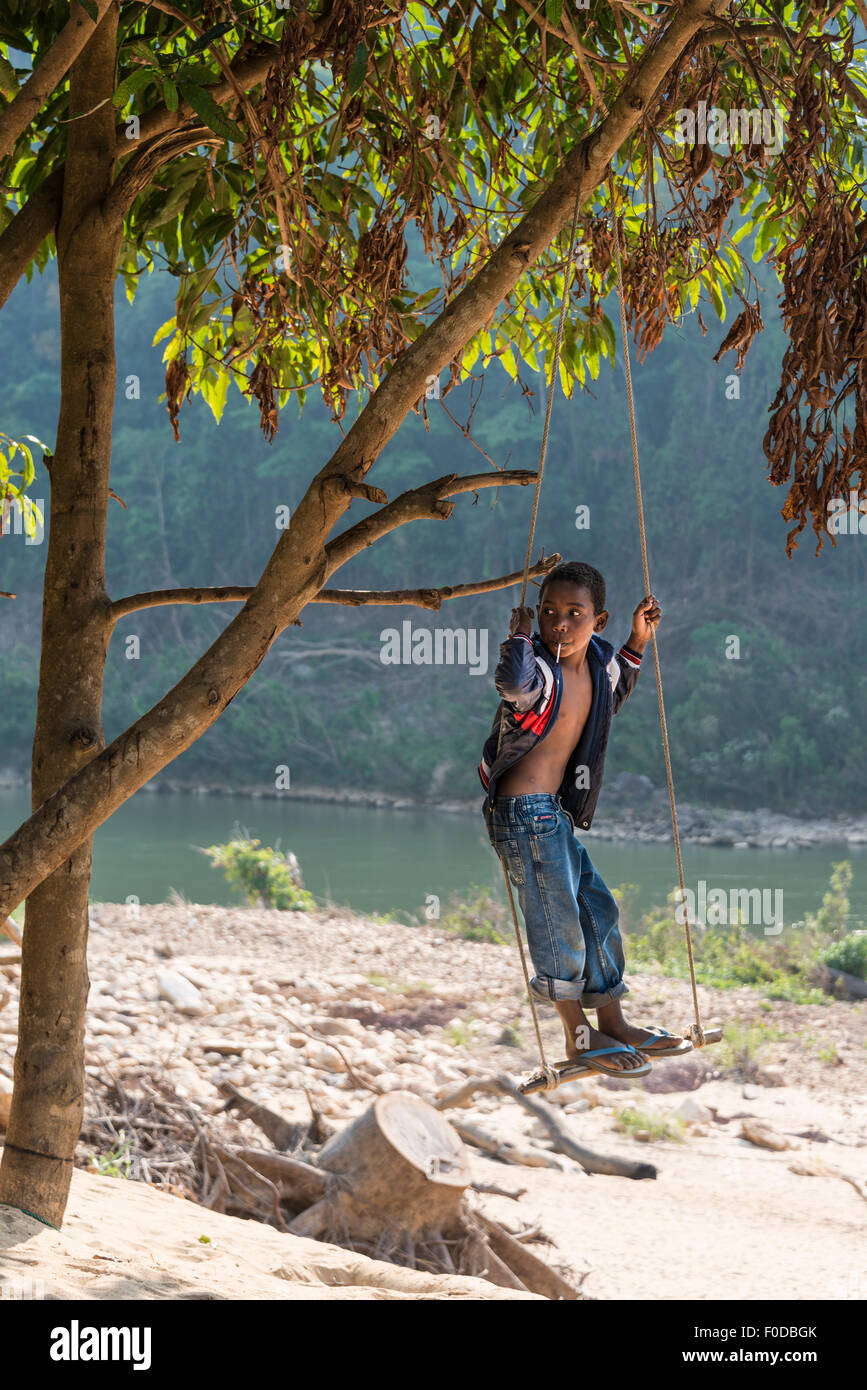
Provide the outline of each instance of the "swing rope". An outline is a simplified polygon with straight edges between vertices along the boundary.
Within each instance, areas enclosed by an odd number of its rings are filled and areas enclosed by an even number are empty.
[[[558,372],[570,290],[574,269],[575,241],[580,209],[580,191],[579,187],[573,212],[563,294],[547,396],[545,417],[522,581],[520,607],[524,606],[549,435],[554,393]],[[688,913],[686,909],[686,892],[659,658],[655,629],[652,636],[658,702],[679,884],[683,906],[687,948],[695,1018],[687,1033],[694,1046],[703,1046],[704,1036],[701,1025]],[[644,581],[647,595],[651,593],[630,361],[628,345],[620,238],[616,209],[613,176],[609,173],[609,188],[616,259],[618,295],[622,335]],[[505,862],[501,862],[526,987],[546,1090],[559,1086],[558,1072],[547,1061],[533,994],[510,880]],[[497,756],[501,750],[504,728],[505,710],[501,709]]]
[[[695,1020],[688,1033],[693,1045],[700,1047],[704,1045],[696,981],[689,919],[667,723],[664,704],[661,668],[655,628],[651,634],[660,722],[674,843],[683,914]],[[645,592],[652,594],[648,562],[646,530],[639,460],[623,280],[621,246],[613,175],[610,171],[608,181],[616,258],[618,293],[633,458],[634,476]]]
[[[520,607],[524,606],[544,469],[546,458],[555,384],[557,378],[574,263],[575,241],[580,210],[580,182],[572,218],[569,248],[564,279],[564,288],[559,317],[552,368],[548,388],[545,417],[522,581]],[[501,859],[511,912],[539,1053],[541,1070],[545,1077],[545,1089],[555,1089],[560,1084],[557,1072],[547,1061],[525,955],[511,884],[505,862]],[[497,756],[502,746],[505,711],[501,710]]]

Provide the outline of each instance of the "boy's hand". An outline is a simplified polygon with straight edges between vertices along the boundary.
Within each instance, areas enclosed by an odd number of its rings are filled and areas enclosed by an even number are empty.
[[[633,614],[631,634],[626,645],[641,654],[650,640],[661,619],[661,609],[657,600],[653,595],[647,595],[638,605]]]
[[[532,626],[535,614],[533,606],[515,607],[511,615],[509,633],[510,637],[519,633],[528,636],[532,635]]]

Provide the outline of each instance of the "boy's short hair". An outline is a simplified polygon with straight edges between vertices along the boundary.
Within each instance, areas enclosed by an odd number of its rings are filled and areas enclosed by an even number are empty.
[[[553,582],[566,581],[589,590],[593,601],[594,612],[598,614],[604,610],[606,598],[606,584],[603,576],[595,567],[583,562],[564,562],[554,568],[544,579],[539,594],[539,604],[541,605],[547,585]]]

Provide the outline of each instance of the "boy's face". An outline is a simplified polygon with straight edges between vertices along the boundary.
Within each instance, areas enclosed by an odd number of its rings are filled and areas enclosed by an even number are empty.
[[[586,650],[592,635],[603,630],[608,620],[607,609],[596,614],[589,589],[569,581],[552,581],[545,586],[538,609],[539,630],[543,641],[555,654],[559,643],[561,647],[561,658]]]

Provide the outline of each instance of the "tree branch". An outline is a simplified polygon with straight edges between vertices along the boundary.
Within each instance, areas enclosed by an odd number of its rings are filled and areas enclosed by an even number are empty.
[[[40,60],[11,102],[0,111],[0,161],[12,151],[17,140],[37,116],[45,99],[52,94],[86,44],[111,4],[114,0],[96,0],[97,16],[96,24],[84,8],[73,0],[69,19],[51,47]]]
[[[641,122],[650,103],[706,19],[724,12],[732,0],[684,0],[620,91],[607,117],[571,150],[548,187],[527,190],[533,205],[498,249],[430,326],[400,355],[331,458],[312,481],[246,604],[198,661],[160,701],[75,774],[0,846],[0,915],[7,914],[141,786],[188,747],[210,727],[258,667],[277,635],[290,625],[323,588],[333,557],[324,550],[328,536],[351,502],[346,483],[361,483],[412,407],[424,395],[427,380],[463,349],[571,218],[576,199],[584,203],[604,179],[612,158]],[[503,475],[485,474],[491,486]]]
[[[522,582],[523,571],[516,571],[508,575],[459,585],[410,589],[378,590],[322,589],[310,602],[353,606],[378,605],[403,605],[438,610],[444,601],[498,590]],[[109,621],[112,626],[121,618],[135,612],[155,607],[176,604],[196,605],[223,602],[245,602],[254,592],[253,586],[225,586],[217,587],[164,589],[135,594],[116,601],[111,606]],[[536,561],[528,573],[531,578],[547,574],[562,558],[558,553]],[[0,597],[15,597],[10,595],[0,593]]]
[[[699,33],[700,44],[717,44],[727,47],[741,62],[743,57],[734,36],[743,41],[747,39],[788,43],[793,52],[804,51],[811,61],[828,67],[834,60],[818,39],[793,34],[778,20],[763,22],[742,23],[732,26],[721,24],[710,24]],[[851,101],[861,113],[867,115],[867,97],[847,74],[843,81],[844,88]],[[867,17],[867,7],[862,0],[855,0],[861,7]]]
[[[149,186],[158,170],[182,153],[203,145],[219,146],[223,144],[223,139],[206,126],[190,127],[158,136],[142,147],[128,160],[119,176],[115,181],[103,203],[103,212],[109,222],[121,219],[125,216],[135,199]]]
[[[56,230],[60,215],[65,166],[60,166],[42,181],[0,234],[0,308],[4,304],[38,251],[43,241]]]
[[[326,578],[350,558],[396,528],[410,521],[422,519],[448,519],[455,506],[448,499],[461,493],[483,488],[510,485],[525,486],[536,481],[537,473],[526,470],[507,470],[486,472],[461,478],[456,474],[449,474],[403,493],[378,511],[344,531],[325,547],[328,560]]]

